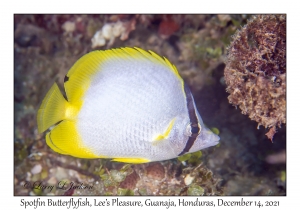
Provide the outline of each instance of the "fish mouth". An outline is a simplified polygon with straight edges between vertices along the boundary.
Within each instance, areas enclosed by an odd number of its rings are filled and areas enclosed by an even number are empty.
[[[205,148],[217,145],[219,143],[220,139],[220,137],[207,128],[204,128],[201,133],[203,134],[198,136],[201,138],[204,149]]]
[[[215,145],[219,143],[220,139],[221,138],[217,135],[213,133],[213,135],[211,135],[211,141],[215,143]]]

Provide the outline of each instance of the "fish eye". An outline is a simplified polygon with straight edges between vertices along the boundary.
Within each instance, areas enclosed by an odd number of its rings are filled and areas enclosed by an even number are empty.
[[[192,134],[198,134],[200,129],[198,126],[194,126],[196,127],[191,126],[191,130]]]
[[[186,131],[187,135],[191,137],[197,137],[199,134],[201,130],[201,127],[199,123],[197,124],[189,123],[187,126]]]

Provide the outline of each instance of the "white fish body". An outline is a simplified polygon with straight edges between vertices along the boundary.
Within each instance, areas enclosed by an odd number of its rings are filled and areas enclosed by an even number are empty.
[[[83,56],[72,68],[67,74],[65,86],[68,102],[58,102],[62,99],[53,100],[60,104],[65,103],[64,108],[57,109],[62,113],[59,119],[55,121],[63,120],[48,133],[46,139],[49,146],[57,152],[83,158],[112,158],[116,161],[138,163],[171,159],[183,154],[197,151],[217,144],[220,138],[205,127],[197,110],[192,96],[188,88],[178,73],[176,67],[167,60],[152,52],[148,52],[138,48],[123,48],[114,50],[96,51]],[[50,126],[44,122],[47,111],[46,107],[50,100],[49,94],[56,95],[57,91],[50,90],[46,96],[39,111],[38,118],[39,131],[42,132]],[[191,124],[195,127],[192,133]]]

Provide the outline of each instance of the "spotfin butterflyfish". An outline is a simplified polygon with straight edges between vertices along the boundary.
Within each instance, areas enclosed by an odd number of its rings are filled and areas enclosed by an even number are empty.
[[[187,153],[191,153],[218,144],[220,138],[205,126],[197,109],[190,89],[179,74],[177,68],[166,58],[160,56],[152,51],[146,51],[140,48],[125,47],[123,48],[93,51],[83,56],[74,64],[65,77],[64,84],[66,99],[62,94],[57,84],[53,84],[43,100],[37,114],[38,133],[42,133],[51,127],[46,136],[46,143],[55,152],[80,158],[110,158],[114,161],[130,163],[142,163],[172,159]]]

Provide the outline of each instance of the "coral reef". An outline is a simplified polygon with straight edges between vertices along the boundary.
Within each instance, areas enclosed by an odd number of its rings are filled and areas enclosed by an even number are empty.
[[[172,19],[173,16],[168,15],[161,21],[159,25],[158,32],[163,39],[167,39],[168,38],[177,31],[178,31],[179,27],[179,24],[175,22],[177,21]],[[175,18],[176,20],[176,15]]]
[[[130,194],[135,195],[223,195],[223,190],[219,185],[220,179],[214,177],[211,171],[202,164],[187,167],[182,170],[182,166],[180,164],[174,165],[174,161],[166,161],[164,162],[159,162],[137,165],[133,165],[126,169],[130,171],[122,182],[120,182],[110,175],[112,170],[108,171],[104,176],[110,176],[116,184],[112,184],[109,186],[104,184],[106,188],[105,191],[112,195],[118,195],[122,192],[126,195]],[[122,168],[118,171],[122,173]],[[189,178],[189,182],[185,181]]]
[[[174,161],[157,162],[145,164],[135,165],[116,163],[104,160],[97,160],[83,161],[79,159],[70,164],[72,157],[65,157],[55,158],[52,154],[48,153],[40,157],[34,157],[27,159],[20,165],[16,169],[19,179],[15,178],[16,191],[18,195],[113,195],[223,195],[223,189],[220,185],[220,179],[214,176],[212,172],[201,163],[195,166],[189,165],[185,168],[179,163],[174,163]],[[31,168],[28,172],[20,177],[22,171],[27,168]]]
[[[124,22],[118,21],[115,23],[106,23],[100,30],[96,32],[91,41],[92,41],[92,48],[100,47],[105,45],[107,40],[108,41],[108,47],[112,46],[115,40],[115,38],[120,36],[120,40],[126,40],[128,37],[130,32],[135,29],[136,19],[131,19],[133,20]]]
[[[162,180],[165,176],[165,170],[163,166],[158,162],[154,162],[156,163],[150,163],[146,168],[146,172],[148,177],[154,179],[158,180]]]
[[[268,138],[272,140],[276,127],[281,127],[281,123],[286,123],[286,15],[256,15],[251,18],[246,25],[233,36],[233,40],[228,48],[226,67],[224,71],[227,87],[226,91],[230,94],[228,98],[229,102],[241,109],[243,114],[249,115],[249,118],[258,122],[258,127],[262,125],[267,128],[272,128],[267,134]]]

